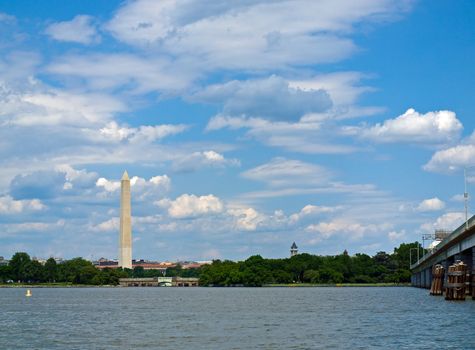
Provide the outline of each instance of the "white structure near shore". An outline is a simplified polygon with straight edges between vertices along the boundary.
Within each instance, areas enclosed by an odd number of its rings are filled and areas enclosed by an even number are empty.
[[[132,242],[131,219],[131,201],[130,180],[127,171],[125,171],[121,180],[121,190],[120,213],[120,222],[119,245],[119,257],[118,266],[124,268],[132,269]]]

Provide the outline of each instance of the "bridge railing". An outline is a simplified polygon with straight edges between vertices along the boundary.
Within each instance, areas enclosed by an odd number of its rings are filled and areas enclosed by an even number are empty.
[[[424,255],[415,263],[410,266],[411,270],[415,268],[429,259],[433,256],[439,251],[445,249],[445,247],[448,243],[462,234],[468,229],[470,229],[475,223],[475,215],[469,219],[467,223],[465,222],[451,233],[451,234],[439,243],[431,252]]]

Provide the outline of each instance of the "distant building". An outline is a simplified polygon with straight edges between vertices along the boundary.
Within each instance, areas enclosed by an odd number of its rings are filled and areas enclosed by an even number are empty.
[[[116,260],[109,260],[105,258],[100,258],[99,260],[95,261],[93,261],[93,263],[96,267],[101,269],[104,268],[117,268],[118,266],[118,261]]]
[[[199,286],[199,278],[169,277],[155,277],[151,278],[119,278],[119,285],[125,287],[181,287],[194,287]]]
[[[4,257],[2,256],[0,256],[0,266],[5,266],[9,264],[9,260],[4,259]]]
[[[47,260],[42,258],[34,257],[31,258],[32,261],[36,261],[40,263],[40,264],[44,266]]]
[[[52,257],[55,261],[57,264],[62,264],[66,262],[67,261],[60,257]]]
[[[164,275],[168,267],[169,268],[172,268],[176,266],[176,264],[168,262],[159,262],[143,260],[144,259],[138,260],[133,259],[132,262],[132,269],[137,267],[141,267],[145,270],[160,270]],[[100,258],[99,260],[92,262],[96,267],[100,269],[109,268],[115,269],[120,267],[117,260],[109,260],[104,258]]]
[[[209,265],[213,262],[205,261],[198,262],[192,261],[187,261],[185,262],[178,262],[178,263],[184,270],[187,269],[194,269],[202,267],[204,265]]]
[[[294,241],[290,249],[290,256],[292,257],[298,254],[298,248],[295,242]]]

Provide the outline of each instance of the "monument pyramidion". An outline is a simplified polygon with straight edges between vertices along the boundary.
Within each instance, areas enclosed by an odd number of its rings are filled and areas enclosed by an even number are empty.
[[[121,190],[120,213],[120,221],[119,244],[119,260],[118,265],[119,267],[132,269],[132,242],[131,219],[131,201],[130,180],[127,171],[124,171],[121,181]]]

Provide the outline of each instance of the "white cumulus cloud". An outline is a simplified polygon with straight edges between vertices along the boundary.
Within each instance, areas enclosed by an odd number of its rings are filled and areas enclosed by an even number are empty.
[[[336,234],[349,234],[352,239],[360,239],[365,235],[369,233],[378,233],[391,227],[391,225],[387,224],[365,224],[344,219],[336,219],[331,221],[321,222],[307,226],[306,231],[309,232],[314,232],[318,233],[315,243],[316,243],[320,240],[329,238]]]
[[[241,165],[239,159],[228,159],[224,157],[224,155],[213,150],[209,150],[207,151],[193,152],[192,154],[179,158],[172,163],[173,170],[178,171],[193,171],[205,167],[214,167],[237,166]]]
[[[403,114],[394,119],[390,119],[372,126],[352,127],[345,128],[347,133],[358,135],[362,137],[371,139],[377,142],[408,142],[417,144],[426,143],[430,144],[439,143],[446,143],[458,139],[463,127],[462,123],[458,120],[454,112],[445,110],[432,112],[421,114],[411,108]]]
[[[306,217],[322,214],[334,213],[335,212],[342,209],[341,205],[336,207],[323,206],[307,205],[301,209],[299,213],[292,214],[289,218],[291,223],[294,223],[299,221]]]
[[[96,181],[96,186],[104,188],[105,191],[109,192],[113,192],[119,189],[120,189],[121,185],[120,181],[112,181],[102,177]]]
[[[244,172],[240,175],[245,178],[258,181],[262,181],[276,187],[290,185],[317,184],[325,183],[329,179],[330,175],[329,171],[322,167],[314,164],[303,162],[299,160],[294,160],[278,157],[273,159],[269,162]]]
[[[428,199],[426,199],[421,202],[416,209],[418,211],[424,212],[429,211],[437,211],[441,210],[445,208],[445,202],[436,197]]]
[[[33,211],[39,211],[45,209],[46,207],[41,201],[37,199],[25,200],[15,200],[9,195],[0,197],[0,213],[5,214],[16,214],[21,213],[28,210]]]
[[[424,165],[423,169],[427,171],[440,172],[452,172],[464,167],[475,163],[475,145],[469,144],[464,145],[459,145],[435,152],[428,163]]]
[[[222,212],[224,207],[223,202],[217,197],[211,194],[202,196],[197,196],[193,194],[184,194],[173,200],[161,200],[154,203],[162,207],[167,207],[168,213],[172,218],[188,218],[211,214],[217,214]]]
[[[399,241],[403,240],[406,236],[406,231],[404,230],[400,230],[402,231],[392,231],[388,233],[388,239],[393,242]]]
[[[106,138],[116,141],[128,140],[133,143],[144,142],[153,142],[157,140],[160,140],[166,137],[184,132],[188,128],[186,125],[180,124],[175,125],[167,124],[151,126],[141,126],[137,128],[133,128],[125,126],[119,126],[115,121],[109,123],[104,127],[99,130],[100,134]]]
[[[38,88],[31,89],[31,91],[22,90],[18,91],[14,89],[6,88],[0,90],[0,102],[2,102],[2,109],[0,112],[0,116],[8,117],[10,124],[15,124],[25,127],[38,125],[47,126],[65,125],[77,127],[93,125],[110,120],[115,113],[125,111],[126,107],[123,103],[114,97],[104,94],[74,93],[66,90],[44,89],[40,92]]]
[[[136,200],[143,200],[148,197],[156,197],[166,192],[170,189],[171,183],[171,179],[166,175],[160,175],[152,177],[148,180],[137,176],[133,176],[130,180],[132,194]],[[107,193],[111,193],[117,191],[121,188],[121,182],[118,180],[110,180],[102,177],[96,180],[96,187],[103,189]]]
[[[94,24],[94,20],[91,16],[83,15],[77,15],[72,20],[54,23],[48,26],[45,32],[54,39],[59,41],[74,42],[82,44],[90,44],[94,42],[98,42],[100,39]]]
[[[227,210],[230,215],[235,217],[235,227],[239,230],[251,231],[255,231],[259,225],[265,220],[265,216],[264,216],[258,212],[253,208],[234,208]]]
[[[465,214],[462,212],[449,212],[444,214],[437,218],[434,222],[430,223],[430,222],[423,224],[420,228],[424,231],[431,232],[432,234],[434,230],[447,230],[451,231],[455,229],[464,223],[465,219]]]
[[[348,36],[361,21],[371,21],[382,16],[388,19],[407,10],[409,4],[404,1],[396,3],[378,0],[362,0],[355,2],[338,0],[314,1],[310,0],[280,1],[203,2],[198,0],[170,1],[139,0],[125,3],[105,27],[119,40],[135,46],[143,47],[158,46],[170,54],[187,56],[188,60],[199,60],[204,67],[211,68],[218,67],[226,69],[252,69],[281,67],[293,64],[313,64],[340,60],[355,51],[355,46]]]
[[[331,107],[332,102],[327,92],[321,89],[311,90],[306,91],[301,89],[289,86],[289,82],[280,77],[273,75],[265,79],[241,81],[234,80],[224,84],[212,85],[207,87],[203,90],[193,96],[193,98],[203,102],[223,104],[223,114],[233,116],[238,116],[260,117],[279,120],[299,120],[304,114],[315,112],[322,112]]]
[[[115,217],[100,223],[96,225],[91,226],[91,229],[96,232],[100,232],[117,231],[119,230],[120,223],[119,218]]]

